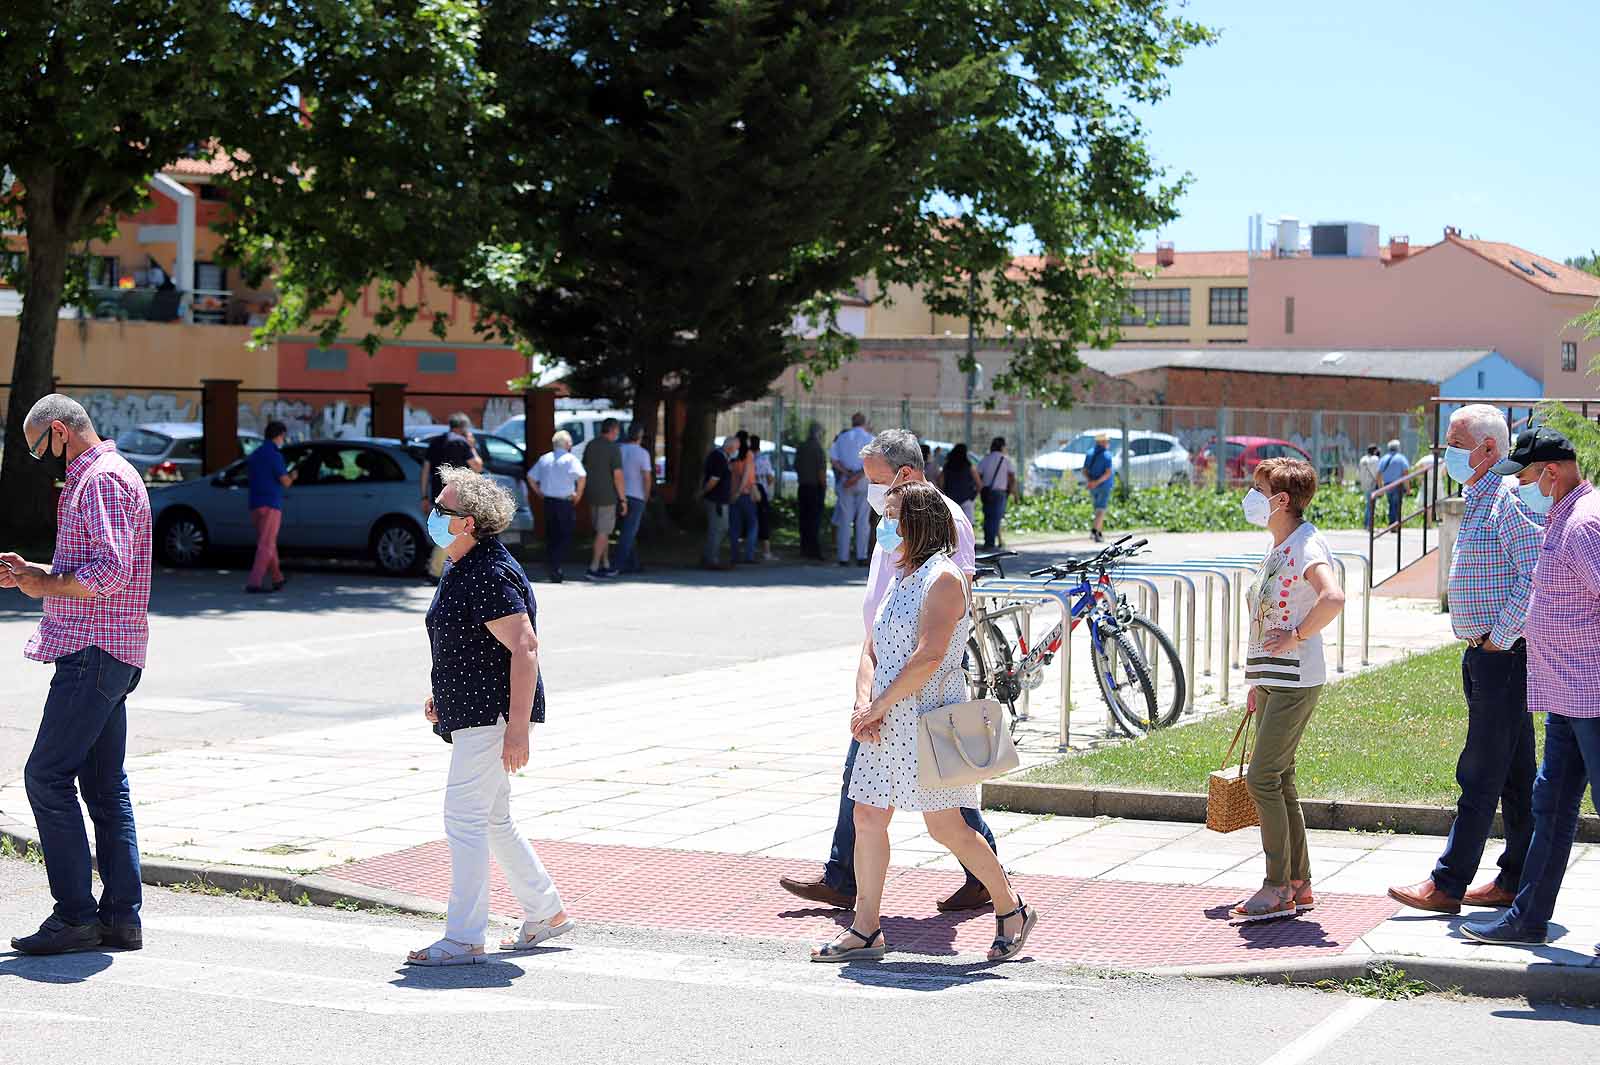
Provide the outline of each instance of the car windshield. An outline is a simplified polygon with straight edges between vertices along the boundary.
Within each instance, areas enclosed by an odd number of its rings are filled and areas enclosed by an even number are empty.
[[[1066,453],[1086,456],[1094,449],[1095,441],[1093,436],[1084,435],[1076,438],[1062,446],[1061,450]],[[1108,451],[1115,455],[1120,449],[1120,440],[1113,439],[1108,442]]]
[[[141,454],[163,454],[171,442],[171,438],[142,428],[133,428],[120,433],[115,439],[115,446],[119,452]]]

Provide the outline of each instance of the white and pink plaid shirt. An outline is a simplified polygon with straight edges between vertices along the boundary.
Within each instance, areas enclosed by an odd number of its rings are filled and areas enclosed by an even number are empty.
[[[148,605],[151,587],[152,528],[148,493],[137,471],[117,453],[113,442],[106,441],[83,453],[69,465],[57,509],[57,541],[51,569],[54,574],[71,573],[93,598],[45,597],[41,625],[25,647],[26,658],[49,663],[92,645],[134,668],[144,668],[148,641]]]
[[[1532,597],[1524,633],[1528,644],[1528,709],[1532,712],[1553,712],[1569,717],[1600,718],[1600,495],[1585,481],[1552,507],[1547,517],[1545,537],[1534,574]]]

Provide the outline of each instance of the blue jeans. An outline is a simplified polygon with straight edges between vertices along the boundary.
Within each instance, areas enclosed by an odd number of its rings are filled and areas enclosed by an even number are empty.
[[[544,502],[545,532],[547,547],[547,566],[550,577],[557,578],[562,577],[562,567],[570,546],[576,526],[577,517],[575,505],[569,499],[555,499],[546,497]]]
[[[1388,494],[1389,510],[1389,524],[1394,525],[1401,520],[1402,511],[1405,494],[1404,488],[1391,490]]]
[[[24,768],[25,789],[33,811],[57,918],[74,925],[103,924],[138,927],[142,895],[140,858],[124,760],[127,734],[126,696],[137,687],[143,671],[118,660],[96,646],[90,646],[57,660],[37,738]],[[93,894],[90,852],[78,799],[79,790],[93,825],[103,891],[98,905]]]
[[[1495,884],[1508,891],[1517,891],[1533,831],[1532,790],[1537,771],[1533,722],[1527,711],[1527,664],[1525,644],[1499,653],[1467,648],[1462,663],[1463,686],[1468,708],[1468,731],[1455,774],[1461,792],[1448,842],[1431,876],[1437,888],[1457,899],[1471,886],[1493,825],[1497,805],[1502,811],[1506,843]]]
[[[997,548],[1003,519],[1007,502],[1007,492],[987,489],[982,493],[984,534],[984,550],[992,550]]]
[[[854,869],[855,828],[854,823],[854,803],[848,795],[854,763],[860,746],[859,740],[852,740],[845,763],[838,816],[830,856],[824,870],[824,882],[843,894],[854,896],[857,891]],[[966,825],[982,835],[992,850],[998,853],[995,837],[978,810],[964,808],[961,812]],[[967,887],[981,884],[970,871],[965,869]]]
[[[740,495],[735,498],[732,504],[730,536],[732,541],[733,558],[737,561],[741,556],[744,562],[754,562],[756,538],[758,527],[758,513],[755,500],[748,496]]]
[[[1573,718],[1550,712],[1547,716],[1544,756],[1534,787],[1532,802],[1534,826],[1515,903],[1500,920],[1505,925],[1532,934],[1546,934],[1576,835],[1582,798],[1593,776],[1600,772],[1600,718]]]
[[[616,567],[621,573],[637,572],[641,567],[635,550],[637,534],[644,516],[646,505],[645,500],[629,496],[627,500],[627,513],[623,518],[615,555]]]

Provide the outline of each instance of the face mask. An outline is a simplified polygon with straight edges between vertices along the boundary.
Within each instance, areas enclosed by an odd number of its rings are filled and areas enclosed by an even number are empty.
[[[892,553],[898,550],[903,543],[903,539],[898,530],[898,519],[886,518],[879,522],[876,532],[877,543],[887,553]]]
[[[1258,527],[1267,527],[1272,511],[1270,499],[1255,488],[1251,488],[1244,497],[1242,504],[1244,516],[1247,522]]]
[[[449,525],[451,521],[451,517],[434,508],[427,521],[427,529],[431,540],[440,548],[446,548],[454,541],[455,535],[449,532]]]
[[[1547,513],[1552,505],[1553,501],[1549,496],[1543,494],[1540,490],[1540,479],[1528,484],[1518,485],[1517,492],[1520,499],[1529,510],[1536,514],[1542,515]]]
[[[867,488],[867,497],[869,504],[874,512],[881,517],[885,512],[888,494],[899,482],[898,472],[895,478],[887,485],[869,484]]]
[[[1458,483],[1464,484],[1472,478],[1476,472],[1470,464],[1470,453],[1467,449],[1451,446],[1445,449],[1444,456],[1445,467],[1450,477]]]

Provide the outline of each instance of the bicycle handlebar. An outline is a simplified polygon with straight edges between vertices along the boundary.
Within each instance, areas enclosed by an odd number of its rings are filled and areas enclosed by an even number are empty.
[[[1030,576],[1057,579],[1070,575],[1083,573],[1093,569],[1108,569],[1121,559],[1132,557],[1148,544],[1148,540],[1143,538],[1127,545],[1133,534],[1128,534],[1089,558],[1075,560],[1065,564],[1053,564],[1030,572]]]

